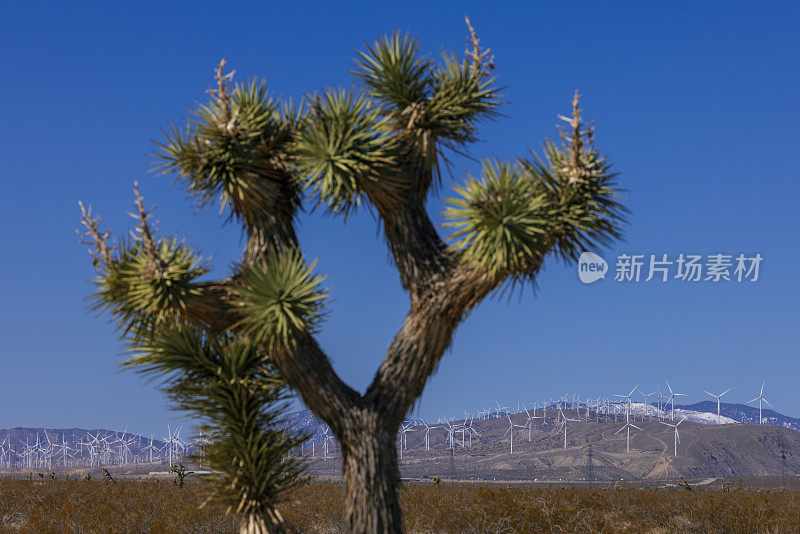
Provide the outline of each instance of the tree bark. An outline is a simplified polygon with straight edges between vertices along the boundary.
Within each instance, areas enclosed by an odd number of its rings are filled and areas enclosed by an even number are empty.
[[[345,439],[341,439],[345,495],[344,524],[345,532],[357,534],[403,533],[402,516],[397,493],[400,481],[395,444],[395,432],[382,428],[376,415],[367,415]]]

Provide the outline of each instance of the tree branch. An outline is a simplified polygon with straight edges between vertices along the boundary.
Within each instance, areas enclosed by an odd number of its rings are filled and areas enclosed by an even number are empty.
[[[452,269],[413,303],[400,329],[389,346],[386,356],[365,396],[365,400],[378,411],[385,424],[394,428],[401,423],[409,407],[421,394],[429,377],[433,374],[446,349],[450,346],[455,330],[469,312],[498,285],[498,280],[479,270],[459,264]]]
[[[299,392],[306,406],[327,423],[336,436],[341,436],[353,427],[349,424],[355,415],[356,409],[364,405],[361,395],[343,382],[332,366],[329,359],[323,352],[310,334],[293,346],[272,351],[270,357],[286,381]]]

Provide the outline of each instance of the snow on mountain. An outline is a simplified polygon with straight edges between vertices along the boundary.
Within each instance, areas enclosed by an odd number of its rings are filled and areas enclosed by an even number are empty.
[[[674,413],[674,420],[679,421],[685,418],[687,421],[705,424],[734,424],[738,422],[732,418],[720,415],[718,419],[716,413],[711,413],[679,408],[675,408]],[[669,408],[661,410],[656,406],[649,404],[633,402],[630,405],[631,414],[634,418],[640,416],[658,418],[671,419],[673,413]],[[607,410],[602,405],[598,412],[613,414],[615,408],[610,406]],[[619,416],[624,416],[624,407],[617,405],[616,409]]]

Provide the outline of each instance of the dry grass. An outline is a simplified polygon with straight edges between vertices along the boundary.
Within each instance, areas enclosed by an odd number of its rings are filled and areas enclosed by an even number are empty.
[[[0,480],[0,527],[3,532],[14,531],[26,533],[55,532],[72,532],[179,533],[191,532],[202,533],[235,532],[236,518],[225,516],[222,508],[211,505],[199,509],[208,496],[204,483],[192,483],[180,489],[170,481],[160,480],[140,481],[136,480],[120,481],[116,484],[92,480],[46,480]]]
[[[757,533],[800,532],[800,492],[737,490],[725,493],[717,490],[676,491],[629,489],[585,489],[427,485],[407,484],[401,492],[407,530],[414,533],[465,532],[542,532]],[[2,480],[0,484],[0,525],[4,531],[35,532],[236,532],[236,518],[225,515],[216,504],[197,509],[208,495],[205,485],[198,481],[180,489],[166,481],[121,481],[115,485],[97,481],[67,480],[50,481]],[[301,533],[336,533],[341,512],[342,487],[334,484],[318,483],[299,488],[294,500],[281,508],[291,531]]]

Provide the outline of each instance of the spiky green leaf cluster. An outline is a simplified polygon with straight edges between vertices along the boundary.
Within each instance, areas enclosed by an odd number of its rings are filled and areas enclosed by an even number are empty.
[[[474,72],[472,65],[465,59],[447,53],[443,58],[442,63],[432,73],[432,96],[427,107],[424,122],[436,136],[457,146],[462,146],[477,140],[477,126],[479,121],[495,117],[501,101],[495,78],[485,70]]]
[[[313,97],[308,119],[292,147],[298,173],[303,177],[306,189],[310,189],[317,200],[317,204],[325,205],[330,212],[347,215],[363,201],[365,180],[377,181],[381,167],[391,164],[393,157],[393,142],[381,129],[381,123],[378,111],[365,96],[346,90],[329,89]]]
[[[547,141],[543,159],[532,153],[532,159],[519,159],[522,170],[534,182],[549,206],[547,231],[553,246],[553,253],[560,259],[567,262],[576,261],[582,252],[610,245],[614,241],[620,239],[628,211],[622,203],[621,191],[616,180],[617,175],[603,156],[594,148],[584,151],[580,156],[577,178],[566,172],[568,155],[565,148]]]
[[[117,250],[118,254],[112,262],[100,264],[95,282],[96,290],[91,298],[95,309],[110,311],[125,333],[140,334],[160,325],[169,324],[184,315],[188,298],[197,291],[196,280],[207,272],[203,260],[187,245],[176,237],[159,239],[152,253],[140,241],[134,240],[121,245]]]
[[[257,217],[259,210],[294,209],[299,203],[299,197],[295,191],[292,183],[286,183],[285,177],[290,170],[285,148],[302,117],[290,102],[282,105],[267,94],[265,81],[253,81],[235,85],[229,96],[212,98],[209,103],[198,106],[184,130],[174,125],[165,134],[166,140],[158,145],[160,151],[157,155],[163,162],[159,168],[164,172],[174,172],[183,182],[190,195],[202,206],[207,206],[218,200],[222,209],[231,209],[233,214],[244,217],[246,221]],[[288,205],[281,205],[276,199],[287,199]]]
[[[419,56],[419,43],[407,33],[403,35],[395,31],[391,36],[383,36],[374,43],[366,45],[366,50],[357,52],[355,76],[367,90],[371,97],[392,109],[402,110],[428,97],[431,83],[430,74],[431,60]]]
[[[541,260],[544,246],[547,210],[546,201],[537,193],[534,183],[521,173],[518,167],[509,163],[490,160],[483,163],[481,178],[468,177],[466,184],[454,187],[459,197],[449,199],[445,214],[447,226],[456,229],[450,237],[454,248],[460,250],[466,260],[483,269],[495,277],[522,276],[529,271],[530,267]]]
[[[477,140],[477,124],[482,120],[495,116],[497,107],[501,104],[499,93],[487,64],[481,63],[474,64],[453,54],[444,54],[439,63],[420,56],[417,40],[396,32],[389,37],[383,37],[359,53],[354,75],[371,98],[378,102],[386,126],[396,137],[403,167],[413,173],[421,171],[426,175],[432,172],[438,177],[441,163],[449,163],[445,149],[461,151],[465,145]],[[431,184],[430,178],[416,185],[426,191]]]
[[[465,259],[496,277],[533,277],[547,255],[551,253],[565,262],[576,261],[582,252],[605,246],[620,238],[627,211],[621,203],[620,192],[614,180],[616,175],[594,148],[582,154],[578,178],[565,172],[567,154],[563,148],[548,142],[543,159],[534,154],[531,159],[519,159],[516,164],[491,161],[483,162],[481,179],[469,177],[465,184],[454,187],[459,197],[449,199],[445,214],[448,221],[445,225],[456,229],[451,236],[453,248],[461,251]]]
[[[251,266],[240,275],[238,290],[239,308],[243,318],[240,322],[241,331],[255,342],[271,348],[293,346],[301,336],[313,333],[323,317],[323,309],[327,300],[327,292],[320,286],[325,277],[314,274],[315,262],[307,264],[302,254],[295,250],[289,250],[282,253],[269,255],[261,262]]]
[[[202,422],[201,430],[213,436],[211,443],[205,448],[203,462],[223,475],[212,480],[217,484],[217,494],[232,510],[245,515],[266,515],[296,483],[301,468],[287,453],[305,437],[285,434],[281,429],[287,389],[261,351],[250,342],[224,335],[208,334],[193,326],[178,324],[171,328],[160,329],[155,337],[132,346],[133,356],[125,363],[140,373],[163,379],[163,389],[176,403],[177,409],[191,411]]]
[[[413,38],[396,32],[389,36],[385,36],[358,52],[354,75],[370,96],[381,104],[383,113],[389,117],[395,129],[419,129],[427,131],[435,137],[463,144],[474,140],[476,132],[475,124],[480,119],[492,117],[501,101],[494,80],[486,65],[473,65],[465,58],[461,58],[454,54],[443,54],[441,62],[435,62],[420,56],[418,42]]]

